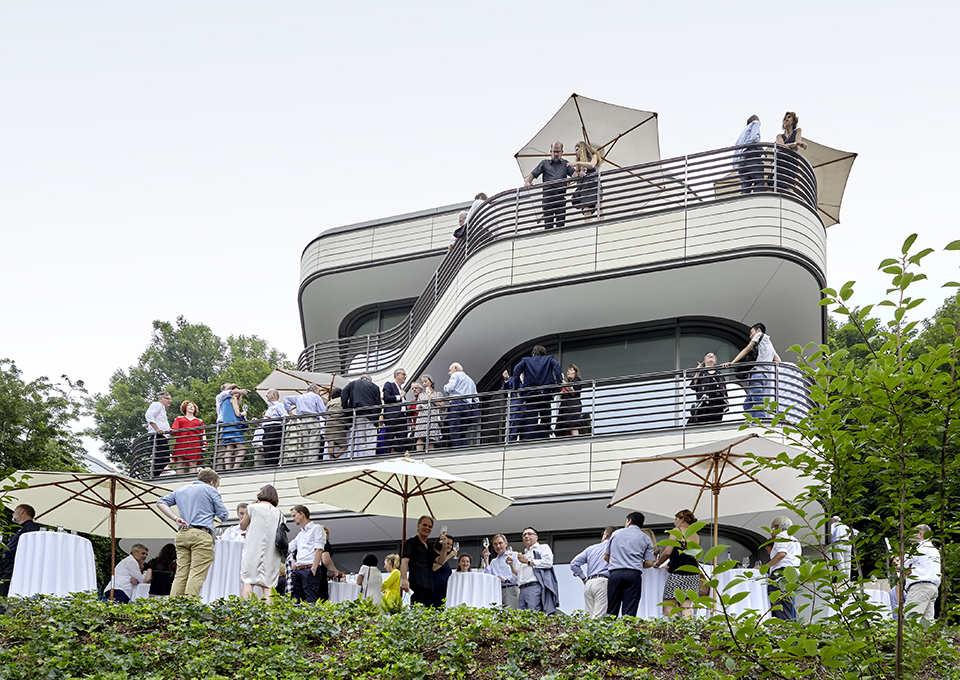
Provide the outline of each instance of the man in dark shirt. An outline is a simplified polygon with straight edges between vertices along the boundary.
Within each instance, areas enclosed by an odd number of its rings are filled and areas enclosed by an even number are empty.
[[[394,371],[394,380],[386,382],[383,387],[384,418],[385,434],[384,450],[388,453],[404,453],[407,446],[407,424],[404,412],[404,401],[406,392],[402,389],[408,375],[400,368]]]
[[[32,520],[36,513],[32,506],[22,504],[14,508],[12,519],[16,523],[21,525],[19,530],[9,540],[2,555],[2,565],[0,565],[0,578],[2,582],[0,586],[0,597],[7,597],[9,593],[10,582],[13,572],[16,553],[20,538],[23,534],[40,530],[38,524]]]
[[[559,362],[553,357],[547,355],[546,350],[541,344],[533,347],[532,356],[521,360],[516,366],[513,374],[514,384],[520,384],[520,376],[523,375],[521,395],[524,403],[524,411],[521,428],[521,439],[527,440],[550,437],[551,421],[551,401],[558,388],[550,387],[562,383],[563,377]]]
[[[543,187],[542,192],[542,209],[545,228],[550,229],[555,227],[563,228],[565,221],[565,194],[567,186],[564,180],[574,172],[574,166],[562,159],[563,146],[561,142],[555,141],[551,149],[551,158],[543,160],[525,178],[524,189],[529,190],[534,179],[542,176]]]
[[[351,457],[362,457],[375,455],[378,424],[380,417],[382,403],[380,389],[372,382],[372,378],[368,375],[364,375],[360,379],[348,383],[341,393],[341,404],[343,409],[357,409],[352,419],[352,423],[350,439],[350,449]]]
[[[433,606],[433,566],[439,554],[434,548],[428,545],[428,540],[434,524],[433,519],[428,516],[423,516],[418,520],[417,531],[417,536],[410,538],[404,543],[400,566],[401,582],[401,589],[406,592],[411,592],[411,602],[417,602],[427,606]]]

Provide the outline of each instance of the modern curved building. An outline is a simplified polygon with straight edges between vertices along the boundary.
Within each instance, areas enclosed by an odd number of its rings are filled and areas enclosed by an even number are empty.
[[[523,526],[535,525],[563,562],[595,539],[604,525],[623,523],[624,509],[607,509],[622,462],[731,437],[743,426],[743,382],[728,374],[729,408],[718,423],[694,426],[688,423],[695,396],[688,383],[705,352],[715,352],[719,364],[730,360],[747,344],[750,325],[763,322],[785,364],[769,367],[774,380],[769,395],[797,418],[809,408],[806,389],[788,347],[826,341],[825,308],[819,305],[826,275],[826,229],[840,209],[818,203],[822,174],[806,158],[771,145],[757,145],[756,154],[763,159],[764,181],[746,194],[738,172],[740,148],[729,148],[602,171],[598,185],[599,213],[584,214],[567,201],[564,227],[546,230],[542,213],[543,184],[493,195],[474,214],[463,237],[448,249],[463,203],[327,230],[308,243],[302,254],[299,299],[304,345],[297,368],[355,379],[366,373],[381,387],[402,366],[411,381],[428,372],[443,386],[451,363],[459,362],[481,392],[479,413],[466,446],[453,447],[443,440],[434,450],[413,454],[431,464],[514,498],[516,502],[497,518],[448,522],[449,530],[476,559],[480,536],[501,532],[518,538]],[[578,435],[517,441],[510,395],[502,391],[502,376],[537,344],[543,345],[562,365],[577,364],[584,380],[581,398],[584,425]],[[393,550],[400,535],[400,520],[347,512],[298,497],[296,478],[322,468],[354,464],[348,460],[298,462],[294,446],[285,445],[279,464],[224,472],[221,490],[228,507],[247,499],[264,483],[274,483],[286,506],[304,502],[329,530],[348,567],[354,552]],[[733,558],[746,557],[765,539],[758,530],[780,511],[770,501],[758,499],[756,513],[721,516],[721,542],[733,545]],[[643,507],[649,528],[665,530],[680,507]]]

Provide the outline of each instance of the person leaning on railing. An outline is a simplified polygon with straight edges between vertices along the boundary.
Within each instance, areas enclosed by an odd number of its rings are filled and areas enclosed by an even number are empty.
[[[542,160],[525,178],[524,190],[529,190],[534,179],[542,176],[542,181],[546,184],[542,192],[542,208],[544,228],[549,229],[555,227],[562,228],[565,223],[565,193],[567,188],[566,183],[557,180],[563,180],[574,174],[574,166],[562,158],[563,148],[562,142],[557,141],[552,144],[550,158]]]
[[[759,365],[753,366],[750,371],[746,397],[743,404],[744,411],[750,412],[758,408],[762,410],[755,416],[762,417],[768,415],[762,411],[765,397],[775,399],[773,375],[768,372],[770,362],[780,363],[781,359],[774,348],[763,323],[756,323],[750,329],[750,341],[744,349],[731,361],[723,364],[724,369],[744,359],[752,350],[757,349],[757,356],[755,360]]]
[[[275,420],[264,423],[263,445],[264,463],[269,466],[278,465],[283,435],[283,423],[279,420]],[[279,392],[275,389],[269,389],[266,395],[268,407],[263,416],[265,420],[282,418],[287,416],[288,412],[285,406],[280,400]]]
[[[777,135],[776,144],[788,150],[785,154],[781,148],[783,156],[777,164],[778,190],[801,194],[798,166],[800,161],[797,153],[799,149],[804,149],[808,146],[802,140],[802,129],[797,127],[798,117],[796,113],[788,111],[785,115],[782,124],[782,133]]]

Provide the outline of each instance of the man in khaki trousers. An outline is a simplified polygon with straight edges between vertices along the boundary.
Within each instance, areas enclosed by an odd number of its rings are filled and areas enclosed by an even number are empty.
[[[219,485],[219,476],[212,469],[204,468],[199,471],[196,481],[192,484],[181,487],[157,501],[158,508],[165,515],[176,522],[179,530],[175,542],[177,557],[177,570],[171,590],[171,596],[187,595],[198,596],[214,558],[214,517],[224,521],[228,518],[228,512],[217,489]],[[173,513],[172,506],[178,507],[179,516]]]

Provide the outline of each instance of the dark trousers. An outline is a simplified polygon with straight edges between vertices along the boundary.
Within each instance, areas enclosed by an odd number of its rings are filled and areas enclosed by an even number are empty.
[[[566,186],[558,188],[553,188],[545,190],[542,197],[542,206],[543,218],[545,229],[550,229],[554,227],[561,228],[565,226],[565,215],[566,201],[565,196]]]
[[[781,581],[783,577],[782,571],[774,571],[769,574],[772,582],[767,585],[768,596],[774,592],[780,592],[781,596],[776,604],[770,602],[773,608],[770,614],[774,617],[786,621],[797,621],[797,612],[795,602],[795,598],[789,596],[780,586]]]
[[[269,423],[264,426],[263,442],[264,460],[265,465],[273,466],[278,464],[282,440],[282,433],[283,427],[281,423]]]
[[[434,607],[434,597],[432,589],[427,588],[416,584],[411,584],[411,603],[417,603],[429,607]]]
[[[461,400],[456,400],[451,402],[448,412],[450,425],[450,435],[451,445],[455,447],[461,447],[470,445],[470,429],[474,423],[476,418],[476,408],[474,404],[470,403],[466,403]]]
[[[318,601],[320,594],[320,586],[321,576],[319,568],[317,575],[311,574],[311,568],[292,570],[288,577],[291,581],[292,585],[292,596],[297,602],[304,601],[310,603],[314,603]]]
[[[387,453],[392,449],[396,449],[398,453],[405,451],[408,443],[407,438],[407,424],[405,415],[401,409],[391,410],[384,409],[384,416],[385,434],[384,445],[384,449]]]
[[[524,418],[521,437],[523,440],[549,438],[551,426],[551,410],[552,394],[529,393],[524,398]]]
[[[164,435],[156,432],[153,436],[153,450],[154,454],[153,463],[153,476],[158,478],[164,469],[170,462],[169,443],[169,439]]]
[[[633,569],[611,569],[607,584],[607,614],[611,616],[618,616],[621,612],[621,606],[623,616],[636,616],[642,592],[642,571]]]
[[[763,162],[764,155],[762,151],[746,151],[742,154],[738,169],[738,174],[740,175],[741,189],[741,194],[757,193],[769,190],[770,186],[765,172],[764,161]]]

